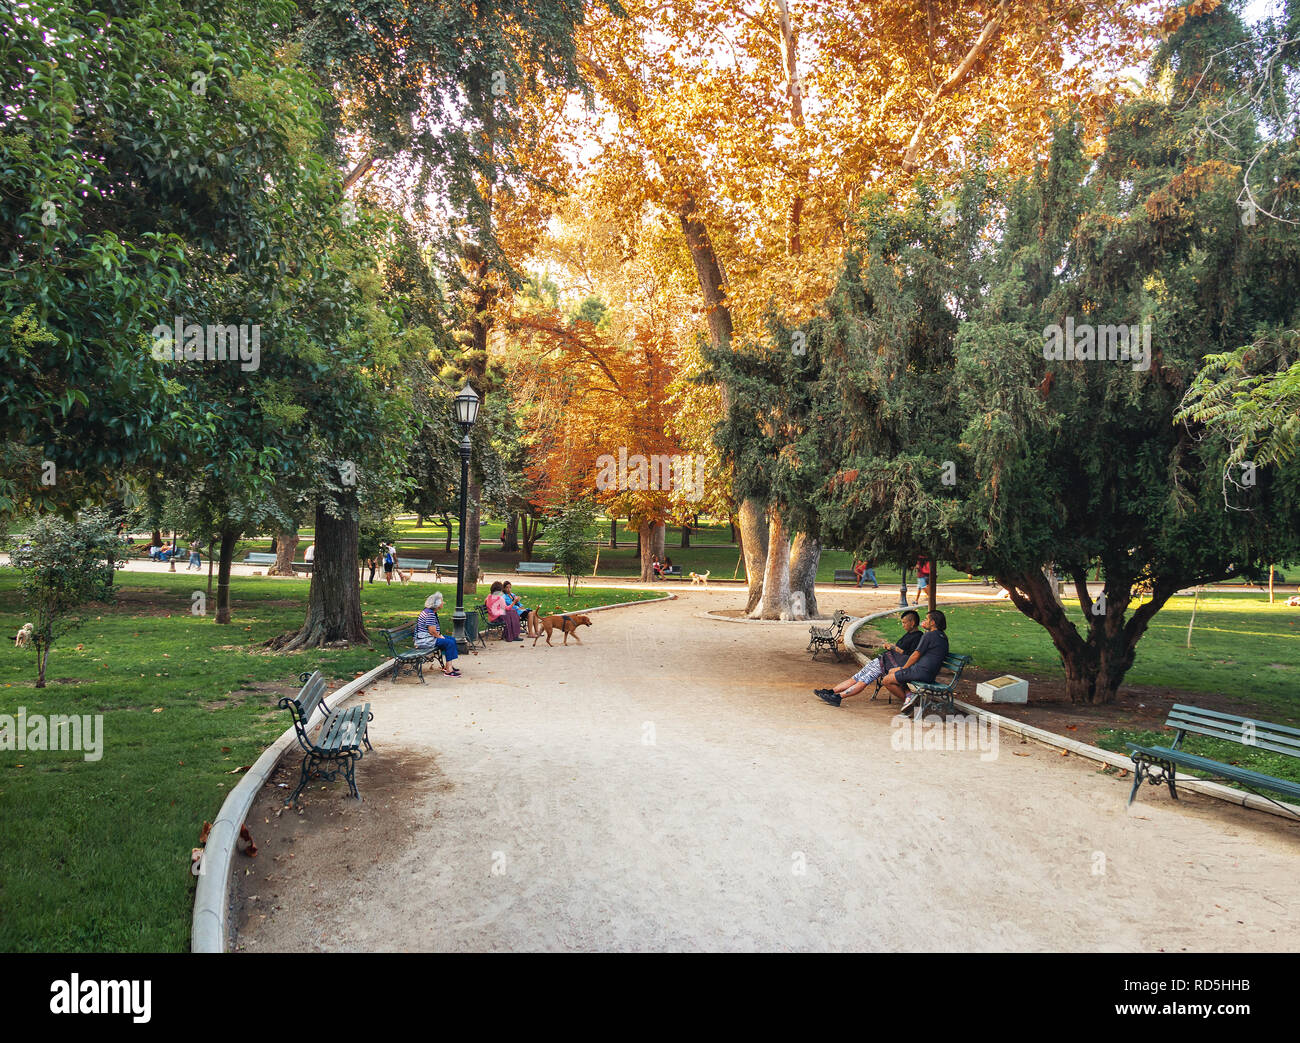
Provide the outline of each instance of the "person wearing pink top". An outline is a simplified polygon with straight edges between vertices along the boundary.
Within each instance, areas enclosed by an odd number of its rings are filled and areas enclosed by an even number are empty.
[[[491,586],[489,595],[486,600],[486,606],[490,622],[494,623],[504,620],[504,641],[522,641],[521,632],[520,618],[516,610],[511,607],[503,593],[503,584],[499,581],[495,581]]]

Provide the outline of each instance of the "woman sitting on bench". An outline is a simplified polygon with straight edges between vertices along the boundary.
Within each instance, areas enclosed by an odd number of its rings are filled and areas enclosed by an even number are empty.
[[[918,612],[908,609],[900,618],[905,632],[896,645],[888,645],[880,655],[870,661],[852,677],[836,685],[834,689],[815,689],[815,694],[829,704],[839,707],[842,699],[859,694],[878,679],[895,668],[904,665],[922,640],[922,631],[918,629],[920,618]]]
[[[523,629],[527,636],[536,637],[540,635],[540,625],[537,621],[537,614],[534,610],[524,607],[521,597],[513,593],[511,581],[503,581],[502,586],[502,593],[508,605],[516,610],[523,624]]]
[[[448,676],[460,676],[460,670],[451,664],[458,656],[458,648],[455,639],[441,635],[436,611],[443,605],[443,594],[436,592],[426,599],[424,609],[417,618],[413,642],[417,649],[436,649],[442,653],[444,660],[443,673]]]
[[[490,593],[485,602],[490,622],[495,623],[504,619],[504,641],[522,641],[519,613],[508,603],[503,593],[503,583],[495,580],[490,589]]]

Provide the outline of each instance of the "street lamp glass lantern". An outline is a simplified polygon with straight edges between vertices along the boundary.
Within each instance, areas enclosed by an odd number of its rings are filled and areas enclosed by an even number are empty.
[[[479,397],[472,387],[466,383],[458,393],[455,400],[457,417],[458,422],[467,430],[475,424],[480,405]]]

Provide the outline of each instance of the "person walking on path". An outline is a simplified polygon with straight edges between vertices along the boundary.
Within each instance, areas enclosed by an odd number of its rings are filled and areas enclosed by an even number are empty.
[[[919,604],[922,592],[925,590],[930,580],[932,568],[928,558],[919,556],[914,567],[917,577],[916,599],[915,604]]]
[[[186,571],[195,570],[201,570],[200,545],[200,541],[196,538],[189,543],[189,559],[186,567]]]
[[[858,588],[862,586],[866,578],[870,578],[874,588],[878,588],[879,584],[873,568],[871,564],[865,561],[855,559],[853,570],[858,577],[857,584]]]

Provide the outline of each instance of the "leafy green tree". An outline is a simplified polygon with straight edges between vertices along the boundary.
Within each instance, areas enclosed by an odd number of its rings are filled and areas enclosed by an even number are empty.
[[[10,566],[20,571],[19,591],[28,610],[32,614],[30,644],[37,658],[36,688],[44,688],[49,652],[57,639],[80,626],[85,621],[78,611],[89,602],[111,603],[114,599],[113,577],[124,558],[124,544],[106,513],[89,510],[72,522],[49,514],[34,520],[23,537],[14,541],[10,549]]]
[[[1205,60],[1229,41],[1251,48],[1230,10],[1187,18],[1160,54],[1168,89],[1135,98],[1115,110],[1102,154],[1091,160],[1068,120],[1056,132],[1046,167],[1029,179],[1006,179],[976,163],[954,195],[941,199],[922,182],[905,207],[879,196],[864,200],[852,250],[825,317],[804,326],[808,360],[792,355],[767,382],[775,421],[769,482],[793,509],[817,513],[824,537],[873,557],[904,561],[921,552],[1000,579],[1016,607],[1047,630],[1062,660],[1068,693],[1077,702],[1113,701],[1155,614],[1177,590],[1230,577],[1300,553],[1300,473],[1294,465],[1263,467],[1231,509],[1224,509],[1222,480],[1228,449],[1173,417],[1204,360],[1248,341],[1259,328],[1295,328],[1300,238],[1288,225],[1261,234],[1240,221],[1235,156],[1251,149],[1257,123],[1246,118],[1217,123],[1219,134],[1204,134],[1205,119],[1219,110],[1238,68]],[[1061,604],[1043,570],[1051,563],[1069,579],[1075,610]],[[1134,357],[1089,357],[1088,341],[1118,347],[1121,325]],[[1056,357],[1068,329],[1083,358]],[[807,393],[784,391],[801,370]],[[1149,589],[1149,599],[1135,605],[1137,587]],[[1103,573],[1100,589],[1089,580],[1096,567]]]
[[[598,508],[591,499],[580,499],[565,505],[551,515],[547,523],[548,552],[553,558],[559,571],[566,576],[567,593],[572,597],[577,577],[588,574],[593,565],[595,553],[593,541],[598,536],[597,527]]]

